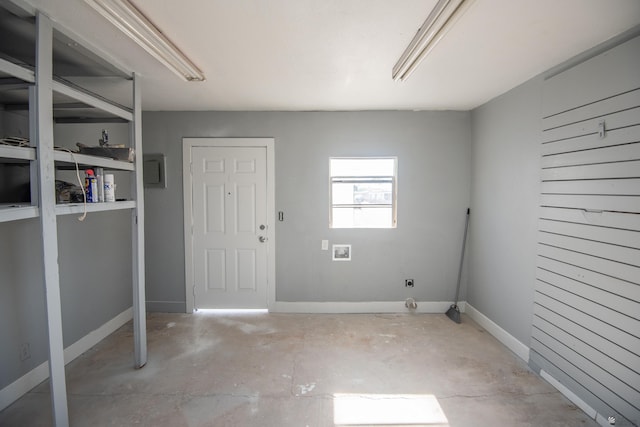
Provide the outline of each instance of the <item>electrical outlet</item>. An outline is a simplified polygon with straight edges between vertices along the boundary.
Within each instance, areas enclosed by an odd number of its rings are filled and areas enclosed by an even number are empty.
[[[22,343],[20,347],[20,360],[23,361],[30,358],[31,356],[30,351],[30,347],[29,343]]]
[[[409,287],[413,288],[414,286],[414,279],[405,279],[405,287]]]

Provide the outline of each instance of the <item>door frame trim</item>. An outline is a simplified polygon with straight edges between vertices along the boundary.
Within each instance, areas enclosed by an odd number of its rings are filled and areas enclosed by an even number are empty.
[[[183,149],[183,176],[184,236],[185,257],[184,261],[185,273],[185,287],[186,313],[193,313],[195,302],[193,290],[194,273],[193,262],[193,241],[192,237],[193,222],[191,166],[192,162],[191,151],[193,147],[230,147],[234,148],[247,147],[266,147],[266,157],[267,179],[266,185],[267,193],[267,285],[267,309],[272,310],[275,304],[275,288],[276,284],[275,267],[275,222],[276,218],[275,211],[275,138],[195,137],[186,137],[182,139]]]

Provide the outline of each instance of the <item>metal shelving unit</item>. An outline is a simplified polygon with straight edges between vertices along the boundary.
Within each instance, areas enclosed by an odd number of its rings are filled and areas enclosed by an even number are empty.
[[[40,219],[43,248],[44,279],[49,345],[49,372],[54,425],[67,426],[69,422],[67,405],[58,255],[57,216],[84,212],[84,204],[56,204],[55,190],[56,168],[66,168],[77,163],[83,167],[101,167],[107,170],[126,171],[132,173],[131,200],[106,203],[86,204],[87,212],[122,210],[131,210],[133,257],[133,275],[132,280],[133,302],[135,368],[145,366],[147,360],[144,285],[144,205],[143,201],[140,90],[135,74],[118,70],[131,84],[131,108],[123,107],[121,103],[111,101],[62,78],[54,77],[56,47],[77,46],[69,43],[64,29],[59,28],[46,16],[24,5],[25,15],[33,15],[27,18],[19,17],[21,26],[32,30],[32,52],[3,52],[0,61],[0,93],[9,92],[13,104],[19,106],[22,99],[28,115],[32,147],[0,146],[0,163],[19,163],[31,165],[31,204],[12,203],[0,205],[0,222],[16,221],[36,217]],[[109,122],[115,120],[129,123],[131,147],[136,151],[134,163],[56,150],[54,146],[54,121],[56,117],[56,99],[61,97],[75,101],[72,110],[81,124],[83,111],[89,111],[83,117],[91,117],[93,123],[103,117]],[[16,36],[15,46],[24,46],[21,34]],[[66,123],[74,120],[66,109],[64,118]],[[12,60],[13,55],[19,55],[20,59]]]

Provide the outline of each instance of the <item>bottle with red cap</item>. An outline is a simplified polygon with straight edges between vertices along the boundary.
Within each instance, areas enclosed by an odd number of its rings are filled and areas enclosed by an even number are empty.
[[[85,173],[86,173],[85,182],[85,187],[86,199],[87,203],[95,203],[99,201],[99,196],[97,184],[97,180],[92,169],[87,169]]]

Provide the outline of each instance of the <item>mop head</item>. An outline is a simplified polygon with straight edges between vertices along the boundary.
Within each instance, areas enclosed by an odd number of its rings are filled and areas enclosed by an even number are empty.
[[[456,304],[452,304],[445,314],[452,320],[457,323],[461,323],[460,312],[458,307]]]

